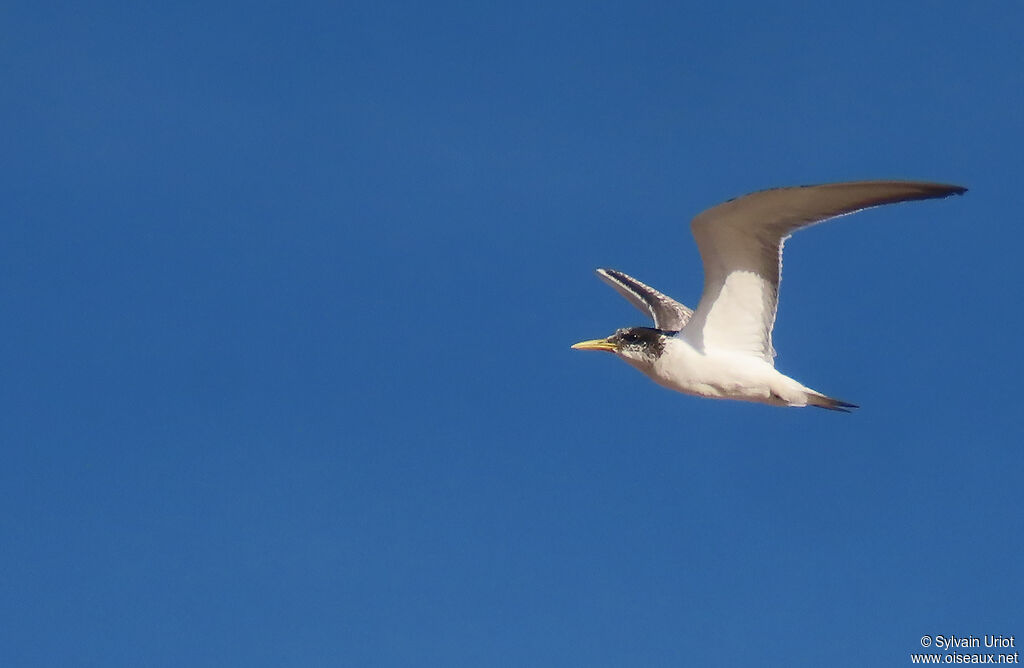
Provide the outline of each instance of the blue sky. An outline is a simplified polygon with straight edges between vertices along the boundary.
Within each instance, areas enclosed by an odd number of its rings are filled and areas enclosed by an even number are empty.
[[[1024,91],[1020,3],[661,3],[177,3],[172,6],[99,3],[8,3],[1,11],[0,303],[4,316],[0,489],[0,664],[14,666],[455,666],[906,665],[922,634],[1024,634],[1020,392],[1021,195]],[[764,187],[873,178],[918,178],[968,185],[966,197],[877,209],[799,234],[789,242],[775,343],[780,371],[864,408],[852,415],[693,399],[661,389],[622,362],[567,347],[645,320],[592,274],[599,265],[624,270],[693,306],[701,290],[701,267],[687,221],[706,206]]]

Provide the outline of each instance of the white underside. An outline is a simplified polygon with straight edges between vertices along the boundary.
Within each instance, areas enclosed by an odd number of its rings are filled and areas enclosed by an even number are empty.
[[[683,338],[676,337],[669,340],[662,355],[652,364],[645,368],[638,363],[628,360],[662,386],[677,391],[703,397],[740,400],[780,406],[807,406],[809,395],[821,395],[778,371],[763,358],[748,354],[727,352],[702,353]]]

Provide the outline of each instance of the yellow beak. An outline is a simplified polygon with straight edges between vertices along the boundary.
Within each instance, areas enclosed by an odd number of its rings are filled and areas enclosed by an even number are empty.
[[[616,344],[606,339],[597,339],[579,342],[571,346],[572,349],[601,351],[611,352],[615,352],[616,348]]]

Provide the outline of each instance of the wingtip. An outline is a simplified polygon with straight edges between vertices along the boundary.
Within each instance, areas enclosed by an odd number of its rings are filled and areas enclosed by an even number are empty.
[[[623,284],[626,280],[626,276],[624,273],[614,269],[608,268],[599,268],[595,270],[595,274],[603,281],[614,286]]]
[[[959,196],[965,194],[968,190],[968,188],[957,184],[934,184],[943,197],[950,196]]]

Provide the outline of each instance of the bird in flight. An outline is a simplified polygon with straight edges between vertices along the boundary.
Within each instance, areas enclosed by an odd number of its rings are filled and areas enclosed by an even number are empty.
[[[698,214],[690,224],[704,267],[704,290],[695,311],[622,272],[610,269],[597,269],[598,276],[654,321],[654,327],[623,327],[607,338],[578,342],[571,348],[612,352],[666,388],[701,397],[731,399],[780,406],[812,406],[847,413],[858,406],[823,394],[775,370],[772,332],[776,316],[784,241],[795,231],[829,219],[885,204],[962,195],[967,189],[956,185],[906,181],[863,181],[764,190],[727,201]]]

